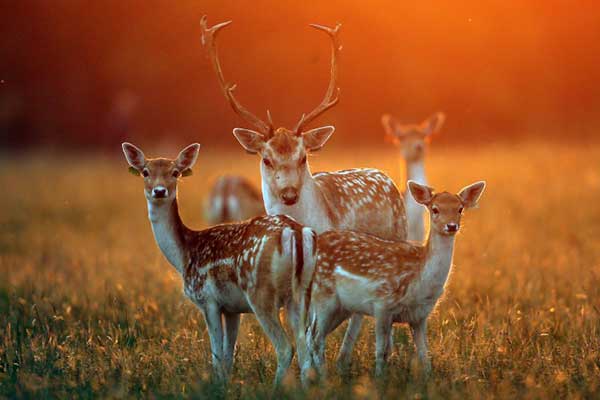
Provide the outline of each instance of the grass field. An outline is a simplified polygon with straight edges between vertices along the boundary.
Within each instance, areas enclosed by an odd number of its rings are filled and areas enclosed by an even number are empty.
[[[210,383],[210,350],[202,314],[183,296],[181,280],[160,254],[150,231],[140,179],[129,174],[119,149],[115,149],[115,158],[38,155],[0,158],[0,186],[5,192],[0,201],[0,397],[190,397],[268,398],[276,361],[273,350],[252,316],[243,317],[232,381],[227,390]],[[525,144],[433,149],[427,165],[432,186],[453,191],[481,178],[489,182],[478,209],[468,213],[457,244],[454,269],[444,299],[430,319],[429,338],[433,364],[433,376],[425,382],[412,372],[413,346],[406,328],[398,329],[388,378],[380,381],[373,378],[374,352],[373,325],[367,323],[356,349],[351,379],[340,381],[332,364],[344,330],[332,334],[327,353],[332,369],[329,383],[308,393],[311,398],[368,398],[400,396],[414,398],[547,398],[551,397],[598,398],[600,389],[600,147]],[[203,148],[193,175],[180,184],[179,197],[184,221],[193,228],[202,228],[201,204],[211,182],[221,172],[237,172],[258,181],[258,160],[234,149],[229,153]],[[326,170],[369,165],[385,170],[400,184],[402,175],[394,150],[338,150],[327,147],[311,160],[312,170]],[[293,376],[288,377],[284,391],[291,399],[305,396]],[[166,154],[146,154],[176,156],[174,150]]]

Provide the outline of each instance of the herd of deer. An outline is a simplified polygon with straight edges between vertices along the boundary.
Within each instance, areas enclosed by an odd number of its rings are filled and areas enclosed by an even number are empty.
[[[455,236],[459,230],[463,210],[476,205],[485,187],[485,182],[472,183],[457,194],[435,191],[426,185],[423,162],[427,139],[444,123],[444,114],[438,113],[419,125],[400,125],[392,116],[384,115],[382,120],[386,133],[401,146],[408,176],[408,193],[402,194],[388,176],[376,169],[357,169],[311,174],[306,154],[320,150],[335,130],[333,126],[305,129],[308,124],[338,102],[337,69],[339,25],[334,28],[311,25],[329,35],[332,50],[331,79],[324,99],[312,112],[303,115],[293,129],[274,128],[270,114],[267,123],[244,108],[234,96],[235,85],[227,83],[223,75],[216,49],[216,36],[230,21],[210,27],[202,17],[202,42],[207,50],[224,94],[234,111],[257,130],[237,128],[232,132],[245,150],[261,156],[262,197],[244,178],[225,177],[216,182],[206,215],[215,226],[199,231],[188,229],[179,216],[176,187],[180,178],[189,174],[197,159],[200,144],[193,144],[182,150],[176,159],[148,158],[134,145],[123,142],[123,150],[132,172],[143,176],[148,215],[157,244],[166,258],[183,277],[185,295],[198,306],[204,315],[210,339],[213,369],[218,379],[226,379],[231,372],[241,313],[253,313],[275,348],[278,364],[274,383],[280,382],[291,364],[294,353],[292,344],[281,323],[279,310],[285,307],[285,314],[294,336],[302,381],[308,382],[315,372],[322,377],[325,373],[325,338],[346,319],[349,323],[338,358],[338,368],[347,368],[365,315],[374,317],[376,337],[376,374],[382,373],[392,348],[392,323],[406,323],[410,326],[418,357],[425,372],[430,370],[426,335],[427,319],[443,292],[452,264]],[[425,238],[424,209],[429,211],[429,232]]]

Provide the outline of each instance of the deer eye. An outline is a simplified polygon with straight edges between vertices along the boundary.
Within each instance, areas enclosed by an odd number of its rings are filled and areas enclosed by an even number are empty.
[[[460,207],[458,211],[460,215],[461,214],[462,214],[464,207]]]
[[[270,160],[265,158],[264,160],[263,158],[263,162],[266,167],[270,168],[274,167],[273,166]]]
[[[148,177],[149,175],[149,171],[146,169],[145,168],[142,172],[143,177]]]
[[[306,154],[300,161],[300,165],[302,165],[306,164],[307,160]]]
[[[172,173],[172,175],[174,178],[178,178],[180,175],[179,171],[178,170],[174,170]]]
[[[435,215],[439,214],[439,209],[435,206],[433,206],[432,209],[433,214]]]

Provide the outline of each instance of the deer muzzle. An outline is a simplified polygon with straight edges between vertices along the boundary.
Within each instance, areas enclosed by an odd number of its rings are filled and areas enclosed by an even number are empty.
[[[280,193],[280,197],[284,204],[289,206],[290,205],[294,205],[298,200],[298,191],[296,188],[292,187],[285,187]]]

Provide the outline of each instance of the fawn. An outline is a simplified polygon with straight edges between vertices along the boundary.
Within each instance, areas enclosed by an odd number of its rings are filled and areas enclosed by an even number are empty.
[[[143,176],[145,197],[148,209],[148,215],[157,244],[166,258],[182,276],[185,294],[202,312],[205,318],[211,345],[213,370],[218,379],[226,379],[231,369],[241,313],[254,313],[275,348],[278,362],[275,380],[276,385],[281,381],[293,358],[292,346],[280,322],[279,309],[286,306],[288,319],[295,334],[298,328],[298,310],[292,298],[292,278],[295,267],[301,274],[304,251],[309,255],[313,253],[316,233],[285,216],[269,216],[257,217],[244,222],[220,225],[199,231],[190,230],[182,221],[178,211],[177,186],[180,177],[188,175],[196,161],[200,145],[195,143],[182,150],[175,160],[163,158],[147,159],[139,148],[129,143],[122,143],[123,150],[132,172]],[[298,357],[303,358],[301,346]]]
[[[411,180],[424,185],[427,185],[424,162],[425,153],[431,138],[433,134],[439,132],[445,120],[445,114],[438,111],[420,124],[400,124],[395,118],[388,114],[382,115],[382,123],[388,138],[390,138],[394,144],[400,147],[401,158],[404,160],[406,173],[406,180]],[[423,241],[425,238],[425,209],[414,200],[410,193],[405,193],[404,198],[408,224],[408,240]]]
[[[301,318],[308,323],[305,342],[311,355],[304,360],[308,363],[301,366],[304,376],[313,362],[321,376],[325,373],[324,349],[326,336],[352,314],[358,313],[375,317],[376,331],[376,374],[382,374],[388,356],[391,327],[394,322],[409,323],[419,358],[426,372],[430,372],[426,335],[427,319],[443,292],[451,268],[456,234],[459,230],[463,209],[475,207],[485,187],[485,182],[478,182],[464,188],[457,195],[446,192],[436,193],[431,188],[409,180],[408,187],[415,200],[426,207],[430,214],[430,229],[426,244],[403,241],[399,242],[387,241],[365,233],[349,231],[333,231],[318,235],[316,265],[303,271],[298,297],[303,296],[310,305],[309,312]]]
[[[265,213],[262,196],[260,192],[245,178],[240,176],[225,175],[218,178],[214,184],[210,193],[205,203],[205,219],[209,224],[213,225],[221,223],[245,220],[255,216],[264,215]]]
[[[259,131],[241,128],[234,129],[233,134],[247,152],[260,155],[262,159],[260,166],[263,198],[266,211],[268,215],[285,214],[320,233],[333,229],[348,229],[367,232],[389,240],[403,240],[407,238],[406,218],[402,196],[392,180],[378,169],[358,169],[312,174],[307,159],[308,154],[320,150],[334,132],[334,126],[325,126],[307,130],[305,126],[337,103],[339,90],[337,86],[338,54],[341,48],[338,42],[338,36],[341,24],[333,28],[316,25],[311,26],[327,34],[331,42],[331,61],[329,86],[320,104],[308,114],[303,114],[293,129],[282,128],[274,129],[271,115],[267,110],[268,122],[263,121],[245,108],[234,96],[236,85],[226,82],[218,57],[216,43],[217,34],[232,21],[226,22],[208,28],[206,15],[201,19],[202,31],[202,43],[206,48],[224,95],[235,112]],[[362,316],[358,315],[351,318],[338,359],[338,366],[344,370],[350,362],[353,347],[361,328]]]

